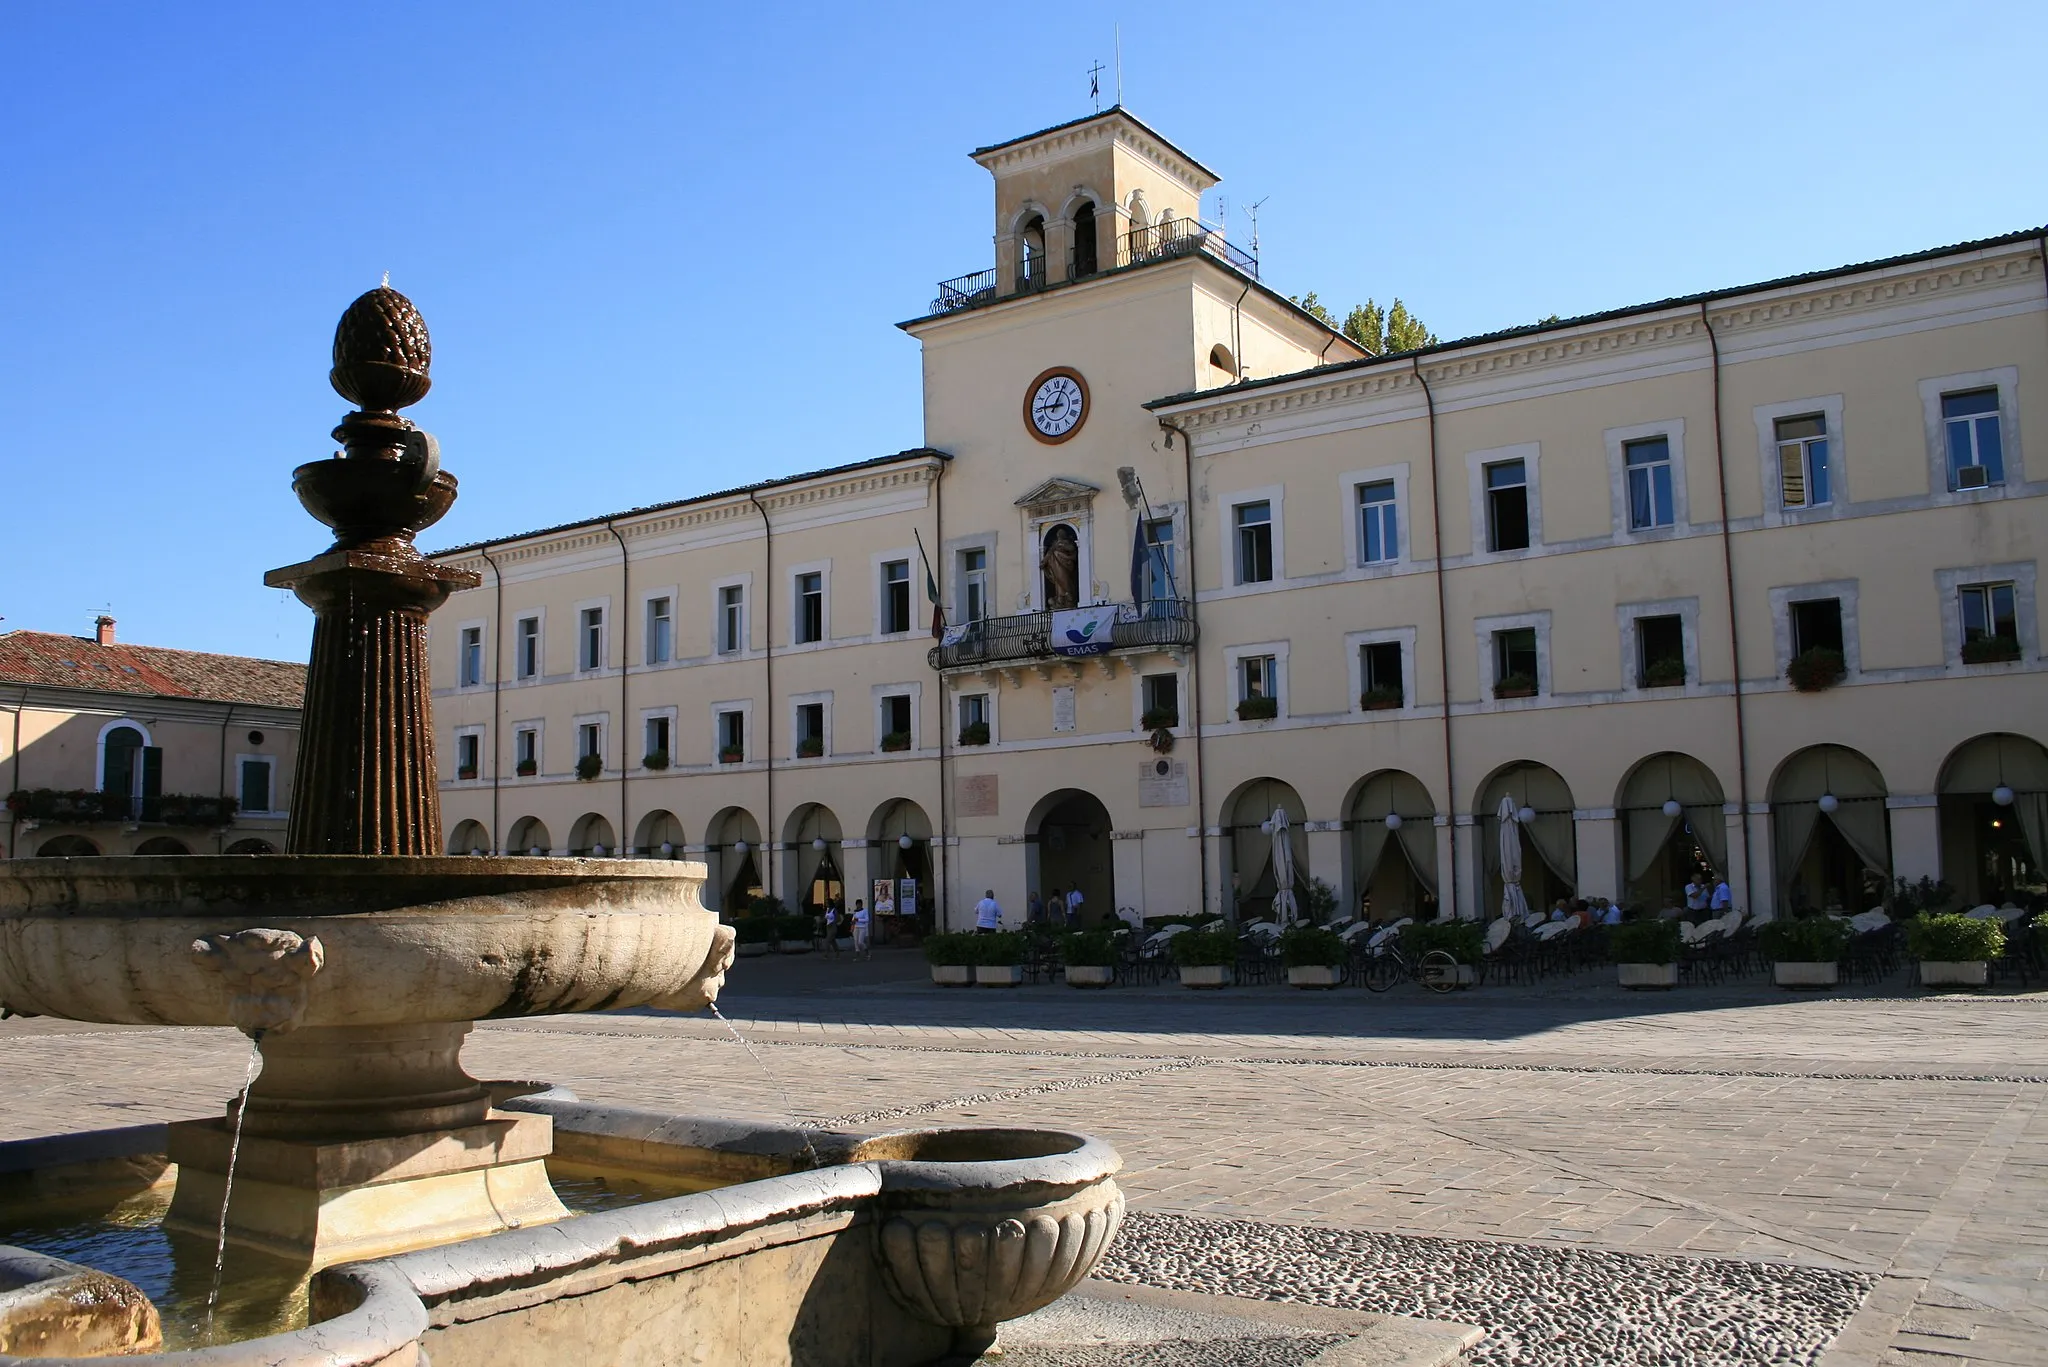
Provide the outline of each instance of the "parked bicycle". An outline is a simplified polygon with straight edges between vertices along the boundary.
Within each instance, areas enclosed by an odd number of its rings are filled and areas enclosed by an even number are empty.
[[[1365,961],[1362,974],[1365,986],[1373,992],[1384,992],[1404,981],[1413,981],[1434,993],[1447,993],[1459,986],[1459,963],[1454,955],[1444,949],[1434,949],[1413,957],[1405,953],[1397,943],[1391,942],[1382,946]]]

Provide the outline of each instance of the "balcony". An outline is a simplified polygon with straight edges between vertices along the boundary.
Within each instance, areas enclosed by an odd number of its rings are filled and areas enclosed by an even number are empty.
[[[16,820],[56,825],[160,824],[173,826],[219,827],[233,824],[237,803],[233,797],[214,795],[163,794],[136,798],[127,794],[90,790],[68,790],[35,789],[14,791],[7,796],[6,807]]]
[[[980,620],[958,629],[959,639],[935,646],[928,653],[928,662],[934,670],[1013,668],[1065,658],[1079,660],[1086,656],[1064,656],[1053,648],[1052,612],[1040,612]],[[1191,603],[1184,600],[1159,599],[1141,603],[1114,604],[1117,614],[1107,652],[1184,650],[1196,642],[1196,626]]]
[[[1119,270],[1199,253],[1208,255],[1257,280],[1259,269],[1257,258],[1226,241],[1220,229],[1192,218],[1176,218],[1118,235],[1114,267]],[[1062,282],[1051,280],[1045,255],[1041,251],[1017,262],[1009,290],[998,294],[999,272],[993,268],[940,282],[929,313],[935,315],[986,305],[999,299],[1037,292]],[[1084,250],[1068,249],[1066,282],[1101,273],[1103,265]]]
[[[930,313],[939,314],[972,307],[993,301],[996,296],[997,271],[992,268],[938,283],[938,295],[932,302]]]

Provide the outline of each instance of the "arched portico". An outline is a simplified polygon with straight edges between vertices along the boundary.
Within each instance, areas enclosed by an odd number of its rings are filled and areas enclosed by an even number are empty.
[[[1891,869],[1886,783],[1876,766],[1859,751],[1835,744],[1819,744],[1798,751],[1782,763],[1770,783],[1774,864],[1781,908],[1790,913],[1829,909],[1861,911],[1880,904],[1889,885]]]
[[[577,857],[604,857],[618,855],[618,847],[612,824],[605,816],[595,813],[586,813],[573,824],[570,834],[569,853]]]
[[[543,856],[548,855],[552,849],[550,834],[545,824],[536,817],[528,816],[520,818],[513,824],[506,848],[507,854]]]
[[[865,884],[848,889],[850,897],[867,897],[872,907],[879,899],[878,884],[887,882],[899,915],[906,914],[906,893],[918,918],[928,921],[937,914],[937,889],[933,876],[930,820],[919,804],[900,797],[879,805],[866,825],[867,867]]]
[[[835,899],[850,907],[845,885],[841,829],[835,813],[821,803],[805,803],[792,811],[784,826],[784,902],[792,908],[821,911],[828,899]]]
[[[1377,922],[1412,917],[1429,920],[1437,915],[1437,845],[1434,807],[1426,787],[1411,773],[1386,769],[1364,779],[1357,787],[1347,807],[1347,884],[1352,890],[1352,902],[1342,910]]]
[[[1079,890],[1083,898],[1079,924],[1086,926],[1113,920],[1117,914],[1111,820],[1105,805],[1091,793],[1076,789],[1061,789],[1042,797],[1034,807],[1028,819],[1027,889],[1047,898],[1054,889],[1066,893]],[[1022,907],[1014,910],[1011,920],[1021,919]]]
[[[681,823],[672,813],[664,809],[658,809],[645,814],[637,825],[633,847],[629,853],[641,858],[683,858],[684,832]]]
[[[730,807],[718,811],[706,827],[705,856],[708,872],[703,894],[707,907],[731,919],[745,909],[751,899],[767,890],[760,872],[766,865],[758,824],[751,813],[742,808]]]
[[[1534,761],[1516,761],[1495,771],[1481,788],[1473,810],[1482,870],[1480,920],[1499,915],[1503,899],[1500,855],[1502,834],[1498,808],[1505,797],[1516,810],[1523,869],[1521,885],[1531,909],[1551,907],[1557,899],[1575,897],[1578,879],[1573,795],[1567,783],[1555,770]]]
[[[453,828],[448,841],[447,852],[452,855],[488,854],[492,848],[489,832],[478,820],[464,819]],[[231,846],[229,853],[241,852]]]
[[[55,837],[43,842],[36,851],[36,857],[93,857],[101,855],[101,851],[96,844],[84,836],[68,834]]]
[[[167,836],[156,836],[144,841],[136,847],[134,853],[139,856],[189,856],[192,852],[188,846],[178,839]]]
[[[2048,749],[2030,738],[2007,732],[1974,737],[1953,751],[1942,766],[1938,794],[1942,879],[1957,889],[1962,905],[1999,904],[2024,896],[2048,894]]]
[[[1293,786],[1277,778],[1261,777],[1244,783],[1225,803],[1225,884],[1227,904],[1233,905],[1239,921],[1270,919],[1279,885],[1275,868],[1275,837],[1270,824],[1276,810],[1285,810],[1288,823],[1288,850],[1292,853],[1293,883],[1297,908],[1306,912],[1305,895],[1311,875],[1305,826],[1307,807]]]
[[[1704,868],[1717,878],[1730,875],[1723,791],[1716,777],[1700,760],[1680,752],[1666,752],[1641,760],[1624,779],[1615,802],[1621,826],[1624,902],[1655,910],[1684,907],[1683,886]]]

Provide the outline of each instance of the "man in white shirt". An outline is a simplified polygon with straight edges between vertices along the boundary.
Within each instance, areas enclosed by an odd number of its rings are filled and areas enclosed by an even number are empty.
[[[1078,928],[1080,924],[1080,912],[1084,899],[1080,890],[1076,887],[1067,894],[1067,914],[1066,923],[1069,928]]]
[[[1712,891],[1710,909],[1717,916],[1732,910],[1733,904],[1732,889],[1725,878],[1717,878]]]
[[[994,897],[993,889],[986,889],[983,897],[976,905],[977,934],[992,934],[1001,931],[1001,909]]]
[[[1684,893],[1686,909],[1690,913],[1697,915],[1707,912],[1710,890],[1704,875],[1696,873],[1685,886]]]

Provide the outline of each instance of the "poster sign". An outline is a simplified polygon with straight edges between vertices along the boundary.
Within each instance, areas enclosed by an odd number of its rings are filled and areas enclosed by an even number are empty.
[[[1052,614],[1051,644],[1055,653],[1064,656],[1089,656],[1103,654],[1111,648],[1118,611],[1115,604],[1100,604],[1093,606],[1057,611]]]
[[[892,894],[895,886],[894,880],[882,878],[873,880],[871,910],[876,914],[891,914],[894,910],[894,900]]]
[[[907,917],[917,916],[918,904],[918,881],[912,877],[899,880],[896,904],[898,914]]]

